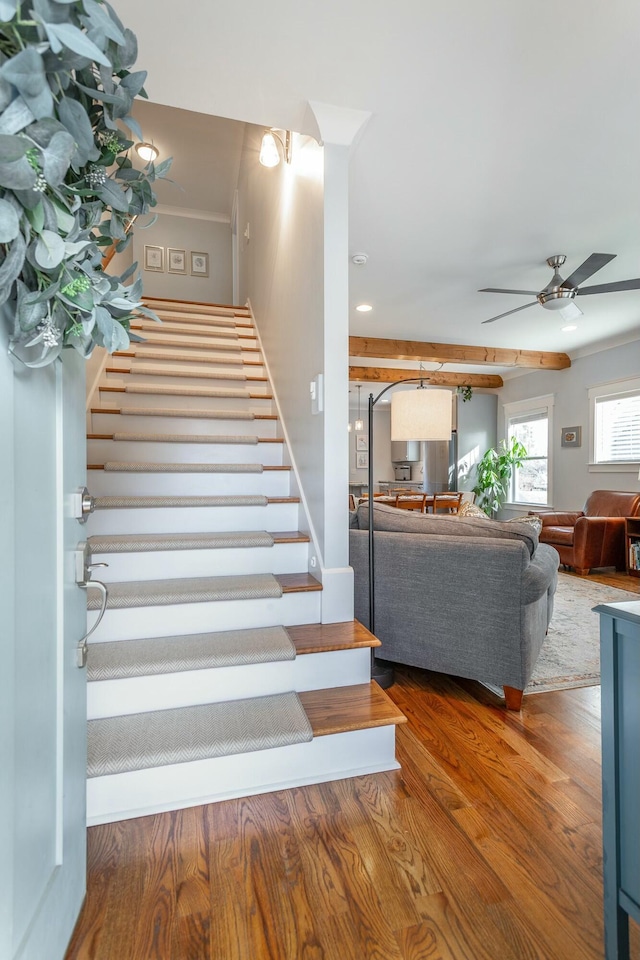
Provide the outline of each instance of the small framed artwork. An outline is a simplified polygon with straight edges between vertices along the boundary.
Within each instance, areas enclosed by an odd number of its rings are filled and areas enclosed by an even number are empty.
[[[562,428],[561,437],[561,445],[564,447],[581,447],[581,426],[573,426],[571,427],[566,427]]]
[[[191,251],[191,276],[209,277],[209,254],[204,252],[199,252]]]
[[[356,451],[368,451],[368,436],[361,434],[356,434]]]
[[[369,457],[368,452],[360,452],[356,451],[356,469],[368,469],[369,461]]]
[[[150,245],[144,245],[144,269],[148,271],[160,272],[164,272],[164,248],[160,246]]]
[[[185,249],[167,248],[168,273],[186,274],[186,253]]]

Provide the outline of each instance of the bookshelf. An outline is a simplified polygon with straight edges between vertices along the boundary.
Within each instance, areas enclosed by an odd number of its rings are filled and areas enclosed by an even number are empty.
[[[640,517],[628,518],[625,521],[626,568],[629,575],[640,578]]]

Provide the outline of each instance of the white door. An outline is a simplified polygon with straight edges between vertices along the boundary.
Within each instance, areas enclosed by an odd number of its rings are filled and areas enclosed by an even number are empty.
[[[72,350],[64,350],[64,359],[42,370],[18,369],[7,355],[6,327],[0,318],[0,725],[0,957],[15,960],[62,960],[84,897],[86,873],[85,785],[86,781],[86,720],[85,671],[76,667],[76,646],[86,629],[86,593],[74,583],[74,550],[84,531],[73,517],[72,494],[85,483],[85,430],[84,361]]]

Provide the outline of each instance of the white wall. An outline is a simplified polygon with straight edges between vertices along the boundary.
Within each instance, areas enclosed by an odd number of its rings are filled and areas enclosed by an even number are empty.
[[[593,489],[640,490],[637,467],[631,470],[589,468],[589,418],[588,389],[606,382],[637,376],[640,372],[640,339],[636,341],[573,359],[571,368],[559,371],[537,371],[507,380],[499,393],[498,414],[498,436],[504,436],[504,403],[554,394],[552,453],[553,451],[553,506],[557,509],[580,509]],[[578,448],[565,448],[561,446],[561,427],[582,426],[582,445]]]
[[[351,618],[353,607],[352,571],[348,566],[347,482],[348,464],[348,148],[325,141],[322,149],[314,139],[293,135],[293,162],[268,169],[257,162],[263,129],[247,125],[238,186],[239,285],[241,300],[249,296],[283,422],[292,461],[297,470],[319,563],[323,586],[322,621]],[[322,411],[313,414],[309,386],[319,375],[323,378]]]
[[[138,262],[143,280],[144,294],[148,296],[184,300],[230,304],[232,300],[232,257],[230,224],[211,220],[159,214],[157,220],[151,227],[144,229],[135,229],[132,245],[134,259]],[[164,248],[164,272],[144,270],[144,245],[156,245]],[[187,275],[168,273],[167,248],[185,249],[186,253],[186,263]],[[189,275],[191,250],[209,254],[209,278]]]

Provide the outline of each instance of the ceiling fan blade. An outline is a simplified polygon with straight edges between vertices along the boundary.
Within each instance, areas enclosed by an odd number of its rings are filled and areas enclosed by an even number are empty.
[[[497,288],[483,288],[477,292],[485,292],[500,293],[513,294],[526,295],[537,296],[538,291],[524,290],[507,289]]]
[[[568,277],[564,280],[561,286],[566,289],[576,288],[585,280],[601,269],[609,262],[617,256],[615,254],[593,253]]]
[[[572,321],[583,315],[583,313],[574,301],[570,301],[567,305],[559,310],[558,313],[563,321]]]
[[[538,301],[533,301],[533,302],[506,312],[491,318],[482,322],[483,324],[490,323],[507,316],[525,309],[538,303]]]
[[[578,289],[578,295],[584,295],[614,292],[629,290],[640,289],[640,278],[590,286]]]

